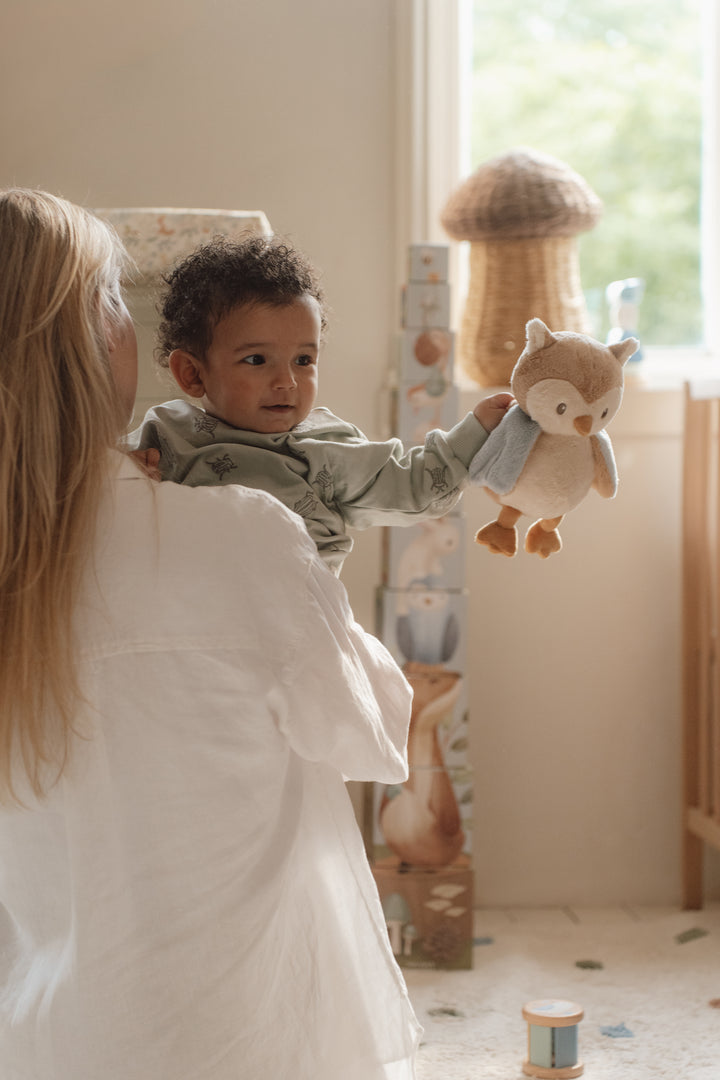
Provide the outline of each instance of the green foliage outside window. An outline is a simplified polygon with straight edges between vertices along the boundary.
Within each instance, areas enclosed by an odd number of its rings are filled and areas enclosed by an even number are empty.
[[[515,147],[524,146],[561,158],[585,178],[605,204],[603,217],[595,229],[579,237],[581,276],[593,322],[593,332],[603,338],[609,326],[604,289],[613,279],[643,277],[647,285],[640,311],[639,333],[644,344],[666,346],[702,343],[702,310],[700,290],[700,198],[702,118],[700,0],[558,0],[475,0],[472,105],[472,168]]]

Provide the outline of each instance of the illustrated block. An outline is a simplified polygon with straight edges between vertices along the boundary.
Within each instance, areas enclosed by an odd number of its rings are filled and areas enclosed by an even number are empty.
[[[426,519],[405,527],[393,527],[383,530],[383,584],[398,589],[418,589],[462,590],[465,583],[465,542],[466,532],[462,516],[455,510],[449,514],[435,519]]]
[[[399,338],[398,361],[398,381],[405,386],[423,385],[428,393],[436,396],[444,391],[447,384],[452,384],[455,348],[455,335],[450,329],[439,328],[410,328],[403,331]]]
[[[466,646],[466,619],[467,591],[432,589],[420,587],[409,589],[396,589],[381,587],[378,591],[377,619],[378,635],[401,667],[409,663],[435,668],[441,665],[460,679],[465,670]]]
[[[448,383],[443,393],[439,395],[430,394],[421,386],[412,387],[404,386],[399,387],[396,393],[396,414],[397,418],[396,433],[406,447],[423,444],[428,433],[438,428],[446,432],[457,423],[459,403],[457,388]]]
[[[408,252],[408,281],[413,282],[446,282],[448,278],[449,256],[449,247],[445,245],[410,245]]]
[[[410,282],[403,288],[403,326],[409,328],[429,328],[433,327],[446,328],[450,325],[450,285],[443,282]]]
[[[473,917],[473,876],[469,867],[451,867],[438,871],[401,871],[398,867],[375,865],[373,871],[385,917],[392,948],[400,967],[453,970],[472,969]]]

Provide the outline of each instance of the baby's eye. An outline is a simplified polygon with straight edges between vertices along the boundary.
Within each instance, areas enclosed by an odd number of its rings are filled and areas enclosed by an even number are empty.
[[[265,358],[260,354],[251,354],[251,355],[243,357],[240,362],[246,364],[253,366],[259,366],[265,363]]]
[[[609,409],[607,408],[602,412],[601,417],[603,419],[608,416]]]
[[[566,412],[567,408],[566,403],[561,403],[557,405],[556,409],[557,415],[562,415]]]
[[[315,357],[311,355],[302,355],[297,358],[296,363],[300,366],[312,366],[316,361]]]

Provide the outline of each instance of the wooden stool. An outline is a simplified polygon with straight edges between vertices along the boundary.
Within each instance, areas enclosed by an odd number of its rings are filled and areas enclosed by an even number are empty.
[[[581,1075],[584,1070],[583,1062],[578,1062],[578,1049],[577,1026],[584,1016],[584,1010],[574,1002],[552,999],[543,999],[530,1002],[523,1007],[522,1015],[528,1022],[528,1058],[523,1065],[523,1071],[526,1075],[544,1080],[567,1080]]]

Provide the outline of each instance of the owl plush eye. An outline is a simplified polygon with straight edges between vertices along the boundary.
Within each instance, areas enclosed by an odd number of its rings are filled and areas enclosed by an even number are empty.
[[[562,402],[556,407],[556,411],[558,415],[562,415],[566,412],[567,408],[566,403]]]

